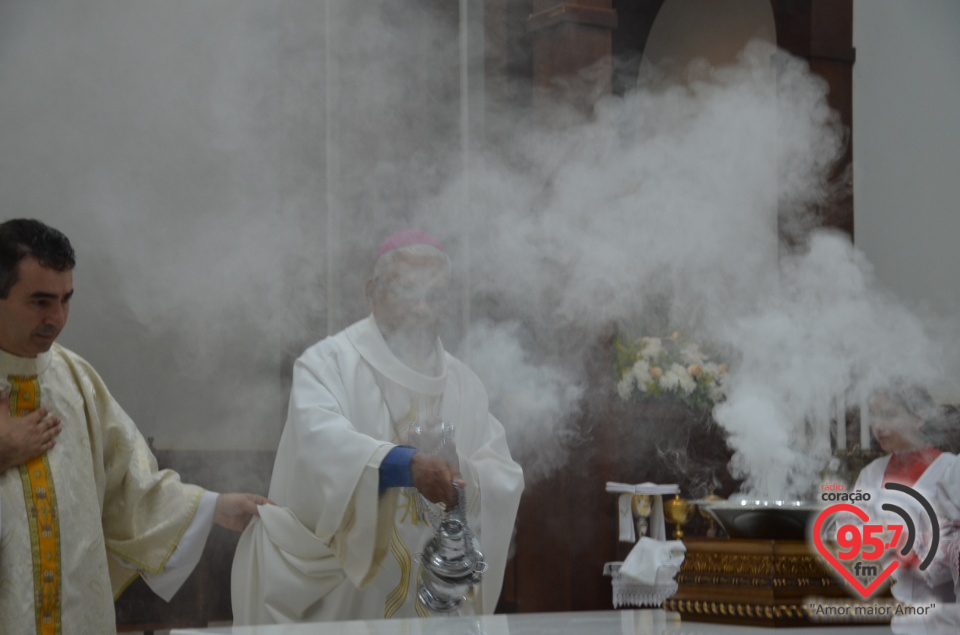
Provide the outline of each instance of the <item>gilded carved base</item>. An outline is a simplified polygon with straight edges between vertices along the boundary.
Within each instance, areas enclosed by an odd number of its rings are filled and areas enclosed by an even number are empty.
[[[842,619],[823,614],[823,606],[851,606],[858,602],[815,552],[813,546],[804,541],[785,541],[771,540],[690,538],[684,540],[687,550],[684,562],[677,576],[678,588],[677,593],[663,604],[666,610],[680,613],[682,619],[692,621],[721,622],[757,626],[794,626],[814,624],[851,623],[850,612]],[[859,621],[875,624],[882,620],[866,617]]]

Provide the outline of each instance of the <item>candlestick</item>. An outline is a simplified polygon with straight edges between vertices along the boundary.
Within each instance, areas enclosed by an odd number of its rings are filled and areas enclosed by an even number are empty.
[[[845,450],[847,445],[846,436],[846,407],[843,395],[836,397],[835,402],[836,432],[836,446],[837,450]]]
[[[863,450],[868,450],[870,447],[870,438],[869,419],[868,408],[866,400],[861,400],[859,406],[860,438],[860,445]]]

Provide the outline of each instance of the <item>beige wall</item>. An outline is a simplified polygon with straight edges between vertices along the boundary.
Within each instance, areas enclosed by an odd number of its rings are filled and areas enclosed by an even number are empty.
[[[892,0],[854,0],[854,44],[857,56],[853,72],[854,169],[856,242],[876,268],[877,276],[908,302],[927,303],[942,311],[956,312],[960,299],[960,250],[957,245],[960,234],[960,122],[960,4],[952,0],[922,0],[911,2]]]
[[[957,244],[960,233],[960,121],[960,4],[952,0],[923,0],[912,2],[889,0],[854,0],[854,45],[858,56],[853,70],[855,241],[873,265],[878,279],[901,299],[928,317],[930,328],[947,350],[960,351],[960,251]],[[937,398],[954,403],[960,400],[960,387],[960,353],[947,355],[953,364]]]

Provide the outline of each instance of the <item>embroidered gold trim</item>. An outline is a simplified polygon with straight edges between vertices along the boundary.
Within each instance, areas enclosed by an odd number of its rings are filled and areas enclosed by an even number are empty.
[[[400,567],[401,573],[399,584],[387,595],[385,603],[384,618],[391,618],[403,605],[407,598],[409,591],[410,576],[412,568],[412,558],[410,553],[400,536],[396,526],[393,527],[390,540],[390,548]]]
[[[415,488],[404,488],[401,493],[405,498],[406,504],[399,508],[403,511],[393,528],[390,540],[390,548],[401,569],[401,578],[398,584],[388,595],[385,601],[384,618],[389,618],[402,608],[408,597],[413,558],[399,534],[397,526],[409,522],[416,527],[426,520],[421,515]],[[442,396],[428,396],[423,398],[412,391],[408,391],[410,407],[407,413],[397,421],[391,416],[393,428],[393,442],[398,444],[407,442],[407,434],[411,425],[420,420],[421,405],[425,406],[426,412],[438,411]],[[414,607],[417,614],[426,618],[429,614],[416,596]],[[430,505],[425,500],[424,504]]]
[[[34,604],[37,635],[59,635],[61,631],[61,588],[60,535],[56,493],[47,454],[32,458],[19,467],[24,493],[24,500],[29,521],[33,567]],[[36,376],[8,376],[11,387],[10,408],[13,416],[24,416],[40,407],[40,385]]]
[[[393,423],[394,429],[394,437],[393,442],[398,444],[405,443],[408,429],[412,424],[418,420],[419,416],[419,403],[412,394],[410,397],[410,408],[406,415]]]
[[[419,617],[428,617],[431,615],[422,603],[418,592],[415,601],[415,611]],[[421,576],[423,571],[422,566],[418,571],[417,580],[418,588],[419,588]]]

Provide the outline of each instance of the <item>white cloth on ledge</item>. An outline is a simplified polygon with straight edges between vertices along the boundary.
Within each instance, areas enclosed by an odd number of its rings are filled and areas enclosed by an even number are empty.
[[[678,540],[665,541],[652,539],[647,537],[641,537],[629,554],[620,568],[621,575],[643,585],[652,586],[662,585],[672,582],[684,560],[686,549],[682,542]]]
[[[685,556],[685,546],[679,541],[670,541],[656,540],[646,537],[641,537],[624,562],[612,562],[605,565],[604,573],[612,577],[614,609],[622,606],[653,607],[659,606],[679,589],[675,578]]]
[[[640,607],[661,607],[665,601],[675,594],[678,589],[678,585],[675,581],[663,586],[649,587],[632,583],[627,578],[615,577],[613,583],[613,596],[612,600],[614,608],[619,608],[627,606]]]

